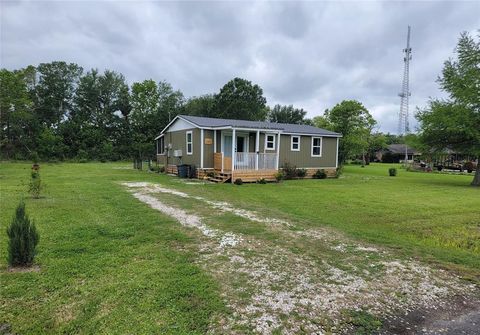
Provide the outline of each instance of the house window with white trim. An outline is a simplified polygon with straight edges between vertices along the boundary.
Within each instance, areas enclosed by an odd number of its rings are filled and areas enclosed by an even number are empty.
[[[291,135],[291,151],[300,151],[300,136]]]
[[[186,134],[186,149],[187,155],[192,155],[193,153],[193,138],[192,131],[187,131]]]
[[[275,135],[271,134],[266,134],[265,145],[265,149],[268,150],[275,150]]]
[[[314,157],[321,157],[322,153],[322,138],[320,137],[312,137],[312,147],[311,156]]]
[[[162,155],[166,154],[165,153],[165,140],[164,135],[157,140],[157,154]]]

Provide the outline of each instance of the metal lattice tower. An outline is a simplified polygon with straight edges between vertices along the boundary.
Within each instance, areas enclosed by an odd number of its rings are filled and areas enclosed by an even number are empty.
[[[399,135],[406,135],[409,131],[409,98],[411,94],[409,90],[409,63],[412,58],[411,53],[412,50],[410,46],[410,36],[411,28],[412,27],[408,26],[407,43],[407,47],[403,50],[404,54],[404,69],[402,86],[402,90],[399,94],[401,99],[399,115],[398,126],[398,131]]]

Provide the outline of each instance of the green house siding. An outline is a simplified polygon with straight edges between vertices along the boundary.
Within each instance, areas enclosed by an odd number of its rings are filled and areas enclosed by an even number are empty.
[[[322,137],[322,157],[311,157],[312,147],[312,136],[308,136],[304,135],[300,137],[300,151],[291,151],[291,135],[281,135],[280,151],[279,166],[283,166],[286,162],[299,168],[320,168],[335,167],[337,158],[336,156],[337,144],[337,138],[331,137]]]
[[[174,150],[182,150],[182,163],[187,164],[194,165],[198,167],[200,166],[200,129],[196,128],[192,128],[192,129],[169,132],[165,133],[165,141],[166,145],[171,144],[171,150],[169,150],[168,164],[176,165],[181,163],[178,158],[174,156]],[[192,155],[187,155],[186,144],[186,135],[187,131],[192,131],[193,147],[193,151]]]

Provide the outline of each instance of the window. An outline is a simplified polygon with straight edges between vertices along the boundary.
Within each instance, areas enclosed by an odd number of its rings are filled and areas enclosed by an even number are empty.
[[[275,135],[270,134],[266,134],[265,143],[265,149],[268,150],[275,150]]]
[[[165,144],[164,139],[165,141],[164,135],[157,140],[157,154],[162,155],[166,154],[165,153]]]
[[[186,134],[186,149],[187,155],[192,155],[193,153],[193,138],[192,131],[187,131]]]
[[[293,136],[292,134],[291,139],[291,151],[300,151],[300,136]]]
[[[311,156],[314,157],[321,157],[322,151],[322,138],[320,137],[312,137],[312,147]]]

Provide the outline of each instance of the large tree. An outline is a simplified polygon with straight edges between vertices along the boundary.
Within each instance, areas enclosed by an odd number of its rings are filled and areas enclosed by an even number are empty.
[[[286,106],[282,106],[277,103],[268,113],[268,120],[271,122],[280,123],[301,124],[305,124],[305,117],[307,113],[305,110],[293,107],[293,105]]]
[[[234,78],[222,87],[220,91],[215,97],[215,112],[217,117],[231,119],[256,120],[265,120],[267,115],[266,99],[263,95],[263,91],[260,86],[252,84],[250,81],[239,78]]]
[[[50,63],[40,63],[36,69],[36,75],[32,74],[31,80],[33,80],[35,84],[34,88],[35,112],[38,118],[44,126],[48,128],[53,127],[57,127],[69,113],[72,108],[74,95],[78,82],[83,71],[81,67],[74,63],[58,62],[52,62]],[[36,76],[38,76],[38,82],[36,82]]]
[[[15,154],[19,159],[23,155],[27,155],[33,148],[33,142],[35,135],[35,118],[32,112],[32,103],[26,83],[24,71],[9,71],[3,68],[0,72],[0,150],[3,156],[7,158],[12,158]]]
[[[196,97],[192,97],[188,99],[183,107],[182,113],[189,115],[208,117],[216,117],[215,108],[214,110],[215,102],[215,97],[212,93]]]
[[[144,80],[146,81],[134,83],[132,86],[131,103],[132,109],[130,118],[133,131],[134,155],[141,157],[148,157],[152,155],[154,151],[154,139],[159,133],[180,111],[183,108],[184,100],[183,94],[179,91],[175,91],[169,83],[165,82],[156,83],[154,80]]]
[[[330,110],[326,110],[324,114],[324,122],[330,130],[343,134],[339,146],[339,163],[343,164],[346,160],[360,155],[364,156],[368,150],[371,139],[371,134],[376,122],[366,108],[360,102],[353,100],[345,100],[335,106]],[[317,118],[318,122],[321,120]]]
[[[480,33],[475,39],[466,33],[462,33],[455,51],[457,57],[446,61],[441,75],[438,80],[442,90],[448,93],[450,99],[444,100],[432,99],[426,108],[418,111],[416,116],[420,124],[420,138],[422,142],[438,152],[447,149],[451,149],[462,153],[480,157]],[[480,186],[480,164],[477,160],[477,167],[472,186]]]

